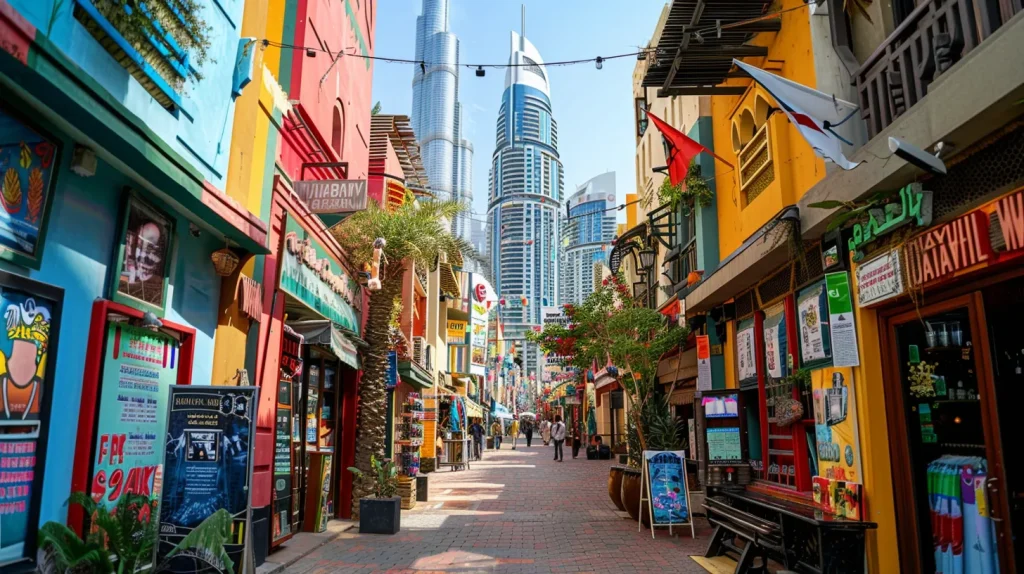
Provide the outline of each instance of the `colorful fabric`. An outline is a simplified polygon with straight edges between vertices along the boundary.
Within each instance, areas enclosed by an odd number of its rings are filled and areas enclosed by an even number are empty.
[[[987,498],[984,486],[987,474],[987,464],[984,458],[946,455],[930,463],[927,473],[927,486],[930,509],[935,566],[935,571],[940,574],[993,574],[999,571],[996,548],[994,524],[989,515]]]

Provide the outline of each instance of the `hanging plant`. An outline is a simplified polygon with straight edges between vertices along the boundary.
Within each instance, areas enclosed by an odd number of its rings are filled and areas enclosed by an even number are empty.
[[[713,193],[707,181],[703,176],[700,164],[694,159],[690,165],[685,180],[674,187],[666,176],[657,192],[662,204],[669,204],[673,210],[682,204],[684,215],[690,215],[694,206],[711,207],[714,197]]]

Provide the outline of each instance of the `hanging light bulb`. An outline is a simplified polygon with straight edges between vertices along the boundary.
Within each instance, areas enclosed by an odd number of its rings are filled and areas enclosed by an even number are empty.
[[[475,71],[475,75],[478,77],[484,77],[485,75],[485,71],[482,66],[478,66],[477,70]]]
[[[599,56],[599,57],[596,58],[595,65],[596,69],[601,70],[603,67],[603,58]]]

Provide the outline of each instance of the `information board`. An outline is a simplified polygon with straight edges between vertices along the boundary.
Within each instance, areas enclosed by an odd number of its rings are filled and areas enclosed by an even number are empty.
[[[742,463],[742,448],[739,427],[713,427],[707,429],[707,440],[708,462],[713,464]]]

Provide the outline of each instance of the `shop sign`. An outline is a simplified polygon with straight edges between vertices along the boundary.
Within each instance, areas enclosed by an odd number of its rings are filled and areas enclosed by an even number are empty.
[[[858,305],[864,307],[878,303],[901,295],[904,291],[900,251],[892,250],[858,266],[856,273],[856,278],[858,289]]]
[[[889,203],[882,207],[868,210],[867,221],[856,223],[852,229],[852,236],[848,242],[849,251],[854,252],[853,260],[857,262],[862,259],[864,246],[913,222],[918,227],[926,227],[932,223],[932,191],[923,191],[921,183],[914,183],[899,189],[899,203]]]
[[[46,227],[52,195],[54,165],[59,165],[59,148],[54,142],[0,109],[0,203],[3,207],[0,214],[0,257],[37,269],[40,265]]]
[[[157,563],[164,561],[172,550],[210,516],[216,512],[225,511],[232,521],[231,532],[237,534],[224,544],[224,549],[235,565],[231,569],[225,564],[212,564],[218,571],[240,573],[244,562],[245,536],[240,536],[248,530],[252,452],[258,387],[204,387],[175,385],[170,387],[164,465],[166,470],[160,509],[159,537],[156,550]],[[169,561],[169,571],[194,571],[193,556],[199,556],[208,562],[213,555],[205,549],[200,548],[177,553]]]
[[[367,180],[318,180],[314,181],[294,181],[294,191],[305,203],[312,213],[321,214],[345,214],[365,210],[367,206]]]
[[[328,252],[314,240],[307,237],[302,237],[305,233],[295,220],[288,218],[286,225],[285,252],[281,254],[282,262],[280,286],[283,291],[296,298],[324,317],[357,334],[360,334],[360,322],[353,306],[357,300],[357,285],[338,265],[336,273],[332,267],[332,261],[328,256]]]
[[[471,366],[475,366],[483,368],[486,367],[487,347],[487,328],[486,319],[474,315],[472,322],[471,331]]]
[[[705,335],[698,335],[696,339],[697,377],[697,382],[696,387],[698,391],[711,390],[713,387],[711,366],[710,361],[711,353],[709,336]]]
[[[816,472],[818,476],[833,480],[858,482],[862,481],[857,421],[857,412],[852,368],[827,368],[812,373],[812,389],[818,465]]]
[[[237,303],[240,311],[243,315],[256,322],[260,322],[262,317],[263,297],[263,290],[262,285],[252,278],[241,274],[239,281],[239,295]]]
[[[107,326],[107,334],[100,391],[90,495],[103,510],[113,510],[121,496],[128,493],[142,495],[159,502],[163,471],[162,465],[169,389],[178,381],[179,341],[171,336],[123,323],[110,322]]]
[[[460,344],[464,344],[468,321],[454,320],[449,319],[447,322],[447,339],[448,343]]]
[[[826,288],[830,321],[830,336],[833,355],[833,365],[837,367],[848,367],[859,366],[859,352],[857,344],[856,331],[848,272],[826,273]]]

